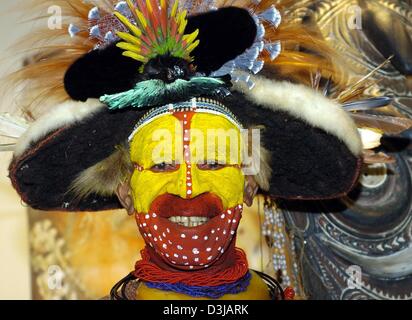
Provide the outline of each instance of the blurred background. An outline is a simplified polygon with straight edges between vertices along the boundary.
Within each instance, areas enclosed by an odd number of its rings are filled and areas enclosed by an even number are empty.
[[[7,168],[11,158],[11,152],[0,152],[0,299],[29,299],[31,294],[29,252],[28,231],[28,222],[27,209],[22,205],[18,196],[12,187],[10,181],[7,176]],[[22,16],[16,12],[12,12],[12,7],[19,1],[3,0],[0,4],[0,74],[3,75],[13,70],[15,61],[10,59],[10,53],[9,48],[16,40],[16,38],[23,35],[28,27],[17,23],[18,19]],[[1,104],[13,103],[5,100],[2,96]]]

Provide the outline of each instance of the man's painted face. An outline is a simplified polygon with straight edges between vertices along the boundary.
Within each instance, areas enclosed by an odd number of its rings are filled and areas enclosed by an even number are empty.
[[[131,159],[136,168],[130,182],[138,226],[145,240],[167,264],[183,270],[202,269],[210,266],[217,261],[229,246],[236,232],[241,216],[243,199],[244,179],[241,168],[241,137],[239,128],[223,116],[205,113],[185,112],[179,112],[172,114],[166,114],[146,124],[138,130],[131,141]]]

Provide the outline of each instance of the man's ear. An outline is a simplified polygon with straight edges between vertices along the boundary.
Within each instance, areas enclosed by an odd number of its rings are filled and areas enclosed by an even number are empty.
[[[253,203],[253,201],[256,195],[259,188],[259,187],[253,176],[245,176],[245,183],[244,196],[244,200],[243,200],[246,205],[250,207]]]
[[[119,200],[122,205],[127,211],[128,215],[133,215],[135,212],[134,204],[133,199],[130,193],[131,190],[128,182],[127,181],[120,184],[119,185],[116,190],[116,194]]]

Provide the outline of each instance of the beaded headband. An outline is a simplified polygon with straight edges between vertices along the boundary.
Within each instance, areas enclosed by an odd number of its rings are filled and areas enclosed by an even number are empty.
[[[204,98],[194,98],[189,101],[181,102],[173,104],[169,104],[158,107],[152,109],[141,118],[137,123],[131,135],[129,136],[128,141],[130,142],[139,129],[153,121],[158,118],[166,114],[171,114],[179,112],[191,112],[212,114],[219,115],[224,117],[234,125],[241,130],[244,128],[243,126],[236,116],[225,106],[219,102],[212,99]]]

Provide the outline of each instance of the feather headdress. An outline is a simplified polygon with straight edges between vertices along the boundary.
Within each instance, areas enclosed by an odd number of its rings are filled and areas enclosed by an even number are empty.
[[[26,94],[15,94],[15,109],[11,110],[7,107],[8,112],[17,113],[32,121],[38,118],[50,109],[52,105],[71,99],[64,87],[64,75],[71,64],[83,55],[108,41],[113,41],[117,35],[110,32],[114,25],[126,32],[119,20],[113,16],[114,7],[119,1],[112,0],[96,1],[68,0],[26,0],[24,10],[27,15],[34,19],[42,21],[50,17],[46,15],[48,7],[57,5],[62,9],[63,23],[62,29],[56,29],[52,30],[46,27],[47,23],[40,23],[38,28],[32,31],[25,40],[20,41],[19,47],[25,49],[26,54],[30,52],[26,48],[32,48],[35,59],[4,79],[3,93],[10,95],[13,88],[22,88]],[[341,74],[336,72],[339,65],[336,53],[331,50],[327,44],[316,31],[314,27],[303,23],[295,13],[300,9],[293,6],[293,1],[287,0],[275,1],[276,7],[282,17],[282,21],[276,29],[266,22],[262,22],[267,27],[265,31],[265,49],[259,53],[259,60],[264,62],[270,73],[275,73],[280,79],[285,78],[310,85],[310,74],[319,71],[326,78],[332,76],[335,82],[339,83],[341,79]],[[229,0],[219,1],[180,0],[179,8],[187,10],[187,15],[195,15],[210,9],[216,9],[231,6],[246,8],[255,12],[264,12],[272,7],[274,1],[263,0],[258,2],[250,0],[244,1]],[[276,59],[272,60],[276,47],[266,45],[281,42],[282,49]],[[240,37],[236,33],[231,37]],[[109,19],[109,23],[103,23]]]
[[[234,113],[245,127],[262,126],[262,142],[266,149],[265,166],[271,169],[260,185],[273,195],[291,199],[322,199],[340,196],[352,188],[360,172],[362,145],[355,123],[339,104],[307,87],[281,80],[291,80],[319,87],[320,79],[331,79],[336,85],[341,77],[331,62],[339,61],[322,39],[299,19],[294,16],[291,1],[173,1],[168,4],[164,1],[96,1],[85,3],[79,0],[52,0],[62,6],[68,29],[55,32],[64,38],[65,44],[48,45],[33,62],[11,76],[25,85],[25,92],[45,97],[54,104],[56,98],[70,100],[35,122],[19,141],[10,170],[13,183],[26,202],[35,207],[44,209],[89,210],[115,208],[120,205],[112,190],[95,190],[95,173],[112,169],[112,156],[118,146],[125,142],[136,124],[149,109],[193,98],[208,98],[213,89],[219,90],[227,84],[221,76],[230,74],[230,95],[223,96],[218,101]],[[79,199],[69,193],[74,181],[92,181],[92,188],[74,188],[87,191],[85,198]],[[33,108],[39,100],[29,95],[29,107],[25,111],[33,120],[50,109],[49,105],[41,109]],[[121,112],[109,109],[93,97],[99,98],[113,109],[124,108]],[[169,56],[167,60],[156,59],[165,54]],[[48,170],[48,166],[58,166],[59,170]],[[36,1],[48,6],[50,0]],[[124,175],[99,174],[101,177]],[[56,155],[56,148],[66,151]],[[80,178],[87,172],[88,179]],[[168,83],[169,72],[173,75]],[[316,80],[310,78],[316,73]]]
[[[147,63],[149,59],[154,58],[158,55],[164,55],[168,54],[174,57],[191,61],[190,53],[196,48],[199,43],[196,39],[199,33],[198,29],[190,34],[184,34],[187,23],[187,10],[178,12],[179,1],[176,0],[171,9],[169,9],[169,4],[166,0],[161,0],[159,5],[158,0],[146,0],[145,4],[141,0],[136,2],[136,6],[129,0],[127,0],[128,12],[123,7],[124,14],[131,13],[135,23],[131,22],[128,17],[116,10],[114,14],[129,32],[116,31],[117,36],[124,41],[118,42],[116,46],[125,50],[124,55],[132,58],[143,63]]]

